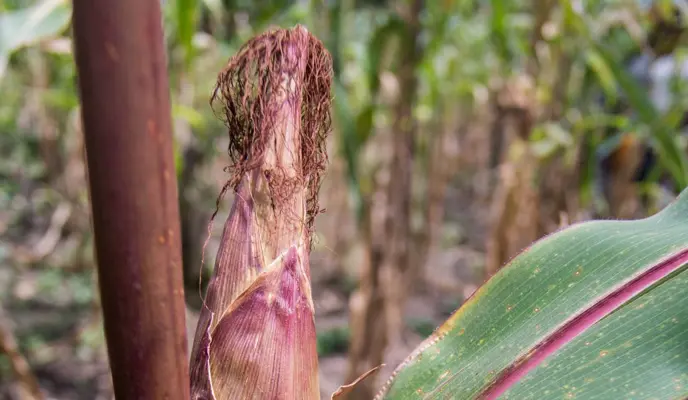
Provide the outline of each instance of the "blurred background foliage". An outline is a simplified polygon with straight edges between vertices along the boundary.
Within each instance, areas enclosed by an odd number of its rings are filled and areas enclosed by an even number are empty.
[[[210,216],[225,178],[227,131],[208,102],[218,72],[246,39],[273,26],[287,27],[302,23],[325,43],[334,58],[334,127],[329,143],[331,164],[320,194],[326,212],[319,217],[312,265],[323,396],[383,360],[387,365],[384,375],[468,297],[491,274],[532,241],[570,223],[592,218],[637,218],[654,213],[688,183],[688,59],[688,43],[685,35],[687,3],[681,0],[473,0],[405,1],[357,0],[252,1],[234,0],[163,0],[163,8],[174,123],[175,153],[181,215],[189,326],[193,333],[200,295],[213,264],[219,233],[231,199],[223,200],[202,259]],[[0,396],[11,396],[38,386],[51,398],[112,398],[95,282],[86,175],[70,26],[71,4],[68,0],[0,0],[0,350]],[[373,380],[357,394],[362,399],[373,391]]]

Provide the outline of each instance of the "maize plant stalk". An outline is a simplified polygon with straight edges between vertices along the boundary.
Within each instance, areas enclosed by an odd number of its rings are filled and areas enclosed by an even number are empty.
[[[242,47],[219,75],[211,105],[221,105],[221,114],[229,130],[230,178],[220,196],[230,189],[235,191],[234,202],[224,228],[213,272],[198,324],[191,355],[191,399],[319,399],[315,324],[310,282],[309,256],[314,218],[319,211],[317,193],[327,161],[325,142],[331,123],[330,113],[332,68],[330,56],[322,44],[302,26],[289,30],[277,29],[253,38]]]

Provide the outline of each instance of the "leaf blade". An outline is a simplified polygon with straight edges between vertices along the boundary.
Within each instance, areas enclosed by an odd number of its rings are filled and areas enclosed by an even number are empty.
[[[0,13],[0,53],[9,53],[22,47],[27,46],[56,35],[65,29],[71,18],[71,4],[65,0],[45,0],[33,6],[9,12]]]
[[[632,281],[607,296],[585,312],[550,336],[550,338],[523,359],[518,361],[511,370],[507,370],[493,385],[485,389],[480,398],[495,399],[537,367],[548,357],[567,344],[596,323],[663,278],[684,266],[688,263],[688,250],[684,250],[642,274]]]
[[[680,273],[645,294],[635,299],[576,339],[560,352],[554,355],[504,395],[503,399],[524,399],[561,398],[565,396],[580,398],[626,398],[633,397],[678,398],[685,393],[685,381],[688,376],[688,354],[684,351],[688,327],[688,298],[681,292],[688,284],[688,270],[683,269]],[[567,384],[562,384],[562,379],[566,379]]]
[[[440,398],[449,393],[457,398],[476,398],[483,394],[518,360],[522,360],[554,333],[612,293],[650,270],[658,264],[688,249],[688,191],[684,191],[677,201],[660,213],[652,217],[636,221],[595,221],[572,226],[536,243],[516,258],[482,287],[401,366],[377,398],[401,399],[410,398]]]
[[[65,29],[71,19],[71,3],[65,0],[45,0],[35,5],[22,9],[5,12],[0,12],[0,78],[1,80],[6,70],[10,55],[15,51],[23,47],[28,46],[57,35]]]

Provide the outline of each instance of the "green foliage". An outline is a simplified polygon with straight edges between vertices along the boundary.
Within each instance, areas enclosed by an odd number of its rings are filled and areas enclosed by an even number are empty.
[[[76,274],[70,273],[54,268],[45,271],[39,275],[36,283],[38,292],[43,296],[47,298],[49,302],[56,304],[70,304],[76,307],[81,306],[87,306],[93,302],[95,294],[92,285],[93,281],[92,276],[92,271]]]
[[[611,103],[617,101],[618,89],[617,81],[614,73],[602,55],[594,49],[589,49],[585,57],[588,66],[595,74],[605,94]]]
[[[614,57],[611,51],[600,44],[597,49],[607,63],[612,69],[619,84],[627,95],[631,104],[638,114],[642,122],[649,126],[652,131],[653,139],[661,163],[671,175],[674,180],[681,188],[688,187],[688,156],[678,143],[673,130],[660,115],[648,98],[647,94]]]
[[[343,21],[351,21],[348,3],[343,2],[334,6],[330,13],[333,24],[332,38],[330,42],[330,49],[333,53],[335,75],[334,80],[334,114],[339,127],[341,153],[346,162],[349,185],[355,215],[360,223],[363,217],[364,202],[371,189],[361,175],[359,156],[374,131],[374,120],[379,109],[378,98],[380,87],[380,74],[384,64],[382,58],[391,40],[405,37],[407,27],[399,17],[393,14],[372,11],[353,20],[358,26],[373,23],[373,30],[368,32],[364,28],[355,39],[363,40],[362,51],[354,52],[354,46],[347,47],[341,46],[350,35],[344,35]],[[346,76],[347,69],[351,64],[353,60],[361,69],[356,70],[358,77]],[[347,53],[358,57],[348,62]],[[363,35],[369,33],[369,38]]]
[[[495,47],[502,58],[508,62],[512,60],[512,55],[508,39],[510,35],[507,31],[506,23],[508,16],[507,6],[508,2],[504,0],[493,0],[491,3],[491,28]]]
[[[193,38],[196,31],[196,28],[198,16],[198,5],[196,0],[175,0],[174,4],[177,30],[179,41],[184,51],[184,61],[188,67],[189,67],[194,55]]]
[[[48,38],[54,37],[62,32],[68,24],[71,18],[71,3],[66,0],[43,0],[36,5],[23,9],[0,12],[0,81],[3,77],[10,55],[17,49],[35,44]]]
[[[348,350],[350,334],[348,327],[336,327],[317,334],[317,350],[319,358],[334,354],[340,353],[344,353]]]
[[[424,338],[430,336],[434,331],[436,327],[435,323],[431,320],[418,318],[413,320],[409,321],[409,326],[410,324],[412,330],[419,335]]]
[[[572,147],[575,143],[572,134],[557,123],[550,122],[536,127],[531,134],[530,138],[533,142],[532,146],[535,154],[540,157],[544,158],[553,156],[558,151],[563,148],[564,149]]]
[[[660,398],[682,398],[686,396],[686,388],[681,384],[685,378],[688,358],[682,349],[685,342],[688,323],[684,315],[687,306],[685,289],[688,284],[688,274],[684,269],[627,304],[574,340],[570,344],[554,355],[505,394],[503,399],[538,399],[574,397],[581,398],[601,398],[610,399],[635,397]]]
[[[533,244],[485,284],[399,368],[384,398],[395,399],[412,399],[420,393],[426,398],[444,398],[447,394],[464,399],[475,398],[504,382],[507,376],[533,360],[538,360],[535,369],[526,379],[512,387],[504,398],[552,399],[573,396],[583,398],[619,398],[633,392],[662,398],[683,397],[688,394],[688,387],[680,384],[685,378],[688,356],[678,348],[688,339],[686,325],[688,262],[688,189],[672,205],[653,217],[635,221],[593,221],[572,226]],[[537,358],[547,347],[559,342],[565,346],[543,362]]]
[[[688,186],[688,158],[676,133],[688,96],[679,96],[670,110],[663,114],[652,105],[644,88],[625,70],[625,64],[640,48],[626,25],[612,22],[619,10],[634,9],[619,1],[556,2],[543,42],[534,54],[530,46],[535,11],[530,1],[425,1],[422,23],[422,57],[418,67],[419,96],[414,113],[424,129],[419,132],[417,158],[426,157],[423,146],[433,133],[422,124],[431,125],[449,110],[481,111],[492,81],[522,73],[528,63],[536,59],[543,72],[537,76],[537,100],[547,107],[559,72],[557,62],[566,56],[571,72],[567,78],[564,108],[559,117],[535,125],[529,141],[536,154],[546,160],[573,154],[581,147],[600,156],[611,154],[628,132],[640,133],[656,148],[660,165],[649,181],[665,170],[680,187]],[[363,221],[365,202],[373,190],[374,171],[362,156],[378,130],[385,127],[388,108],[381,100],[383,74],[394,73],[398,66],[397,49],[404,44],[408,28],[389,4],[381,1],[328,1],[175,0],[163,2],[174,119],[187,123],[192,139],[176,135],[175,164],[180,177],[188,148],[196,145],[210,164],[227,132],[206,104],[218,71],[247,38],[274,25],[287,27],[301,22],[326,42],[335,62],[334,120],[339,154],[346,164],[351,202],[359,222]],[[593,280],[608,277],[607,288],[652,263],[651,255],[662,251],[621,245],[643,234],[648,241],[675,240],[649,226],[661,217],[633,224],[599,223],[615,238],[590,244],[591,248],[608,243],[607,260],[617,268],[605,267],[597,276],[586,266],[581,274],[593,284],[565,287],[574,272],[571,262],[559,263],[572,249],[546,250],[582,228],[565,231],[536,245],[486,286],[487,295],[464,306],[455,324],[474,318],[463,336],[451,335],[424,351],[424,362],[430,363],[434,351],[441,350],[439,362],[423,372],[437,379],[447,370],[458,373],[444,388],[464,391],[479,390],[503,367],[533,346],[550,329],[585,306],[573,301],[593,298],[605,289]],[[0,137],[0,209],[13,212],[5,221],[12,227],[31,217],[15,208],[28,209],[26,190],[49,185],[41,158],[41,133],[21,120],[27,106],[27,95],[35,84],[29,66],[33,56],[44,58],[50,83],[39,99],[59,131],[57,148],[65,149],[69,122],[78,114],[78,96],[68,32],[72,3],[66,0],[6,1],[0,7]],[[615,368],[638,374],[626,364],[658,363],[672,351],[684,327],[680,299],[674,299],[685,279],[682,272],[626,304],[581,335],[506,393],[511,398],[560,398],[572,394],[585,399],[596,393],[604,399],[622,395],[611,390],[645,390],[632,385],[656,381],[657,396],[673,393],[662,376],[632,375],[617,378],[606,375]],[[95,300],[89,272],[69,276],[52,268],[46,259],[38,283],[49,299],[67,291],[70,302],[83,306]],[[341,328],[319,334],[318,353],[322,356],[348,349],[349,329]],[[519,321],[513,316],[530,301],[542,310],[541,332],[525,338],[529,321],[536,316],[524,312]],[[586,198],[593,185],[596,159],[592,158],[582,168],[581,198]],[[395,396],[406,388],[410,397],[418,387],[403,369],[390,394]],[[503,302],[521,295],[513,282],[522,282],[529,291],[509,314]],[[567,309],[559,315],[538,304],[549,300],[553,311],[560,296],[567,296]],[[543,265],[536,282],[527,273],[526,261],[544,253],[532,265]],[[430,321],[411,321],[412,328],[421,335],[430,334],[433,327]],[[0,239],[0,260],[11,259],[14,244]],[[30,199],[45,213],[61,195],[53,194],[50,200]],[[208,200],[198,208],[209,209],[214,203],[214,189],[196,197]],[[193,176],[194,186],[210,185],[221,178]],[[645,230],[627,234],[615,231],[617,226],[643,226]],[[55,38],[61,39],[68,50],[57,53],[51,49]],[[640,26],[647,26],[646,15],[631,11]],[[582,249],[578,257],[593,264],[577,241],[570,248]],[[609,110],[625,101],[629,107],[621,114]],[[86,343],[98,343],[95,331],[83,338]],[[352,292],[357,281],[345,281],[345,292]],[[541,285],[546,264],[553,275]],[[185,98],[183,83],[193,88],[190,98]],[[601,368],[599,354],[609,349],[604,364]],[[595,102],[600,93],[608,99],[604,105]],[[492,300],[499,288],[505,288],[502,297]],[[622,263],[634,253],[639,261]],[[427,366],[418,360],[409,370]]]

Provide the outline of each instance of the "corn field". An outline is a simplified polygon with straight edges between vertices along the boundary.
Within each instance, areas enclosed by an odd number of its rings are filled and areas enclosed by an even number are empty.
[[[0,3],[0,300],[0,399],[261,399],[562,398],[684,398],[688,359],[666,363],[676,368],[655,381],[630,366],[616,368],[646,386],[626,390],[622,384],[594,385],[593,376],[608,377],[602,368],[573,381],[556,362],[565,355],[584,360],[588,344],[598,358],[610,349],[629,348],[623,366],[683,339],[681,303],[666,302],[667,324],[647,322],[647,333],[598,346],[591,336],[619,315],[653,305],[652,299],[684,299],[680,283],[688,264],[688,233],[682,226],[688,180],[688,3],[681,0],[311,1],[174,0],[166,1],[6,0]],[[632,357],[630,343],[651,343],[650,337],[666,338]],[[650,329],[678,324],[675,335]],[[602,264],[624,273],[606,275]]]

